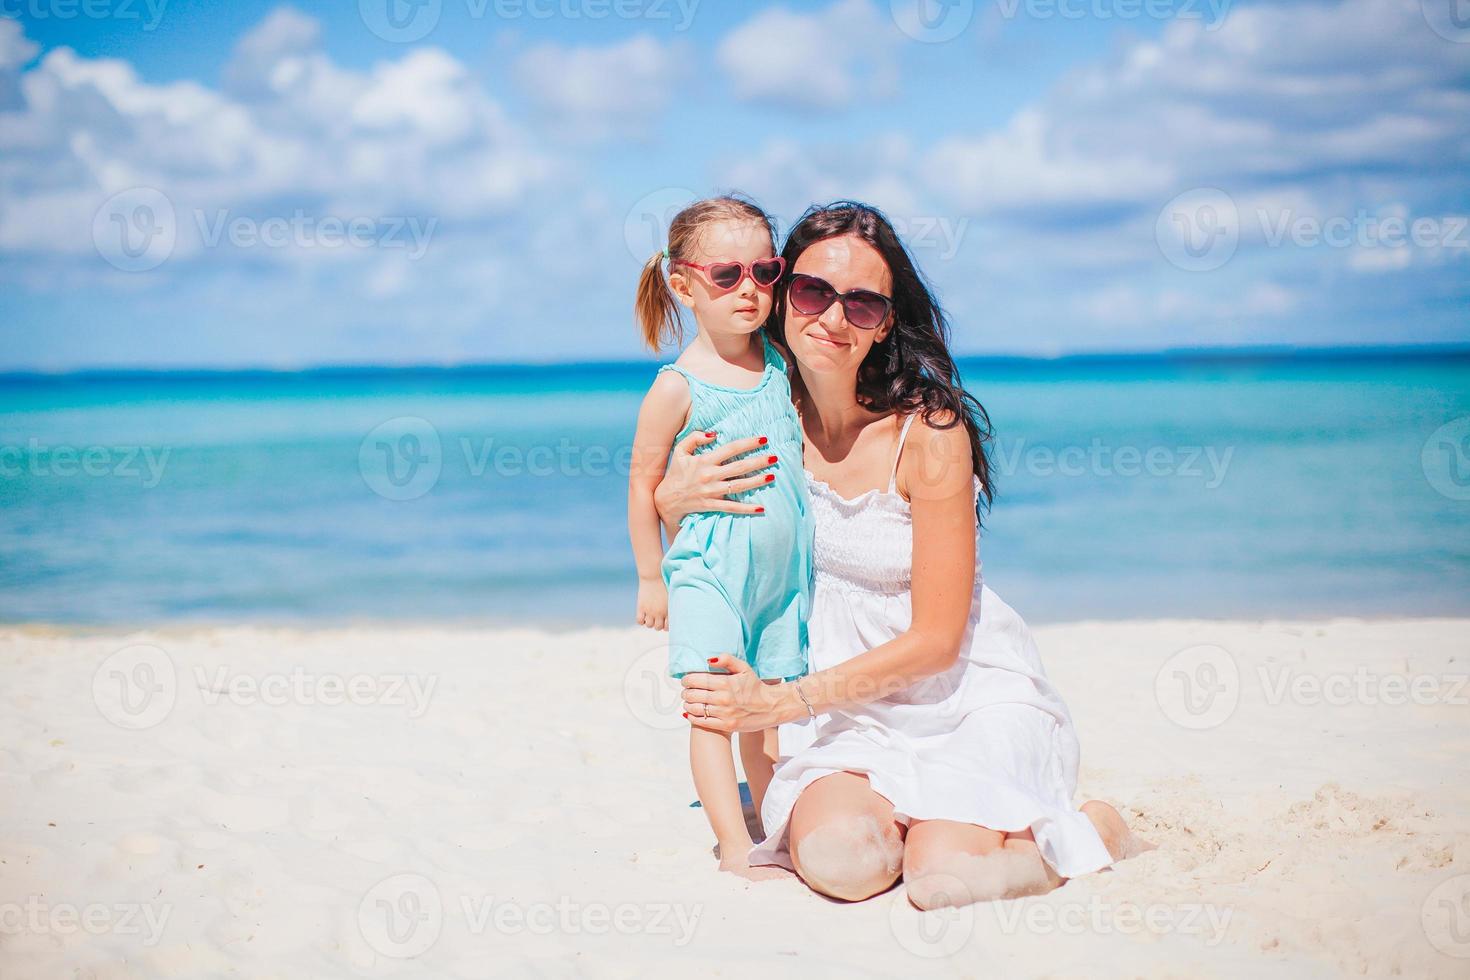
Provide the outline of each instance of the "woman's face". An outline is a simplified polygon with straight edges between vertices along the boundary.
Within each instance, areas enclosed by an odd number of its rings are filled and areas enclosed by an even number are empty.
[[[788,300],[785,305],[784,338],[802,368],[821,374],[845,374],[855,378],[859,368],[874,344],[882,342],[893,329],[893,313],[875,329],[859,329],[848,323],[841,301],[835,302],[819,315],[806,315],[794,310]],[[791,271],[823,278],[840,294],[856,289],[865,289],[892,297],[892,279],[890,271],[879,251],[857,236],[840,236],[819,241],[805,249],[797,258]]]

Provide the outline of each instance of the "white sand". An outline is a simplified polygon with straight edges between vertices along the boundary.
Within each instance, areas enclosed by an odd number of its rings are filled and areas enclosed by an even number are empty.
[[[1470,685],[1470,620],[1338,621],[1328,623],[1090,622],[1036,630],[1049,672],[1071,704],[1083,740],[1082,798],[1110,799],[1161,849],[1038,898],[931,913],[914,912],[899,888],[856,906],[821,900],[795,880],[752,884],[714,872],[709,829],[692,799],[681,720],[661,681],[664,635],[635,628],[559,633],[418,628],[302,631],[243,628],[122,633],[0,629],[0,978],[518,976],[681,977],[1028,976],[1470,976]],[[1216,701],[1184,709],[1181,673],[1216,689]],[[1325,693],[1300,686],[1333,675]]]

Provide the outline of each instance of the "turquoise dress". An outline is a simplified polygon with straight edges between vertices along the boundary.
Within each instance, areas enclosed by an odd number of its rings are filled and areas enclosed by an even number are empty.
[[[690,419],[674,442],[697,430],[717,432],[716,441],[695,450],[700,453],[750,436],[765,435],[770,442],[749,455],[777,455],[778,462],[758,472],[775,474],[774,482],[728,495],[735,500],[749,500],[765,507],[764,514],[698,512],[685,515],[660,567],[668,590],[669,670],[675,678],[692,671],[710,671],[709,658],[724,652],[743,658],[761,678],[793,679],[807,673],[807,624],[811,603],[814,527],[803,464],[802,429],[792,403],[785,359],[761,330],[766,365],[760,383],[748,390],[704,382],[677,365],[667,363],[659,371],[676,370],[688,380],[691,398]]]

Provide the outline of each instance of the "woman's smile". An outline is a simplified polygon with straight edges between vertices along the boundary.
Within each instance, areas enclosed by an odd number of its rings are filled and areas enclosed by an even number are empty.
[[[846,348],[848,344],[835,340],[823,335],[812,333],[807,335],[813,342],[825,347],[832,348]]]

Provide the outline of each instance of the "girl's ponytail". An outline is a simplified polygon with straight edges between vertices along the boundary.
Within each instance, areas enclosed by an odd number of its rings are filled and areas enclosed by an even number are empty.
[[[640,274],[635,303],[635,312],[645,344],[656,354],[669,345],[682,347],[684,336],[679,304],[668,283],[663,267],[665,258],[671,263],[688,255],[696,248],[700,232],[707,223],[722,220],[749,222],[763,228],[774,244],[775,230],[771,217],[752,201],[738,194],[732,193],[692,203],[681,210],[670,222],[667,247],[651,256],[645,263]]]
[[[647,260],[640,275],[635,304],[635,310],[644,342],[655,353],[659,353],[666,345],[683,346],[683,331],[677,301],[668,285],[663,269],[665,253],[662,249]]]

